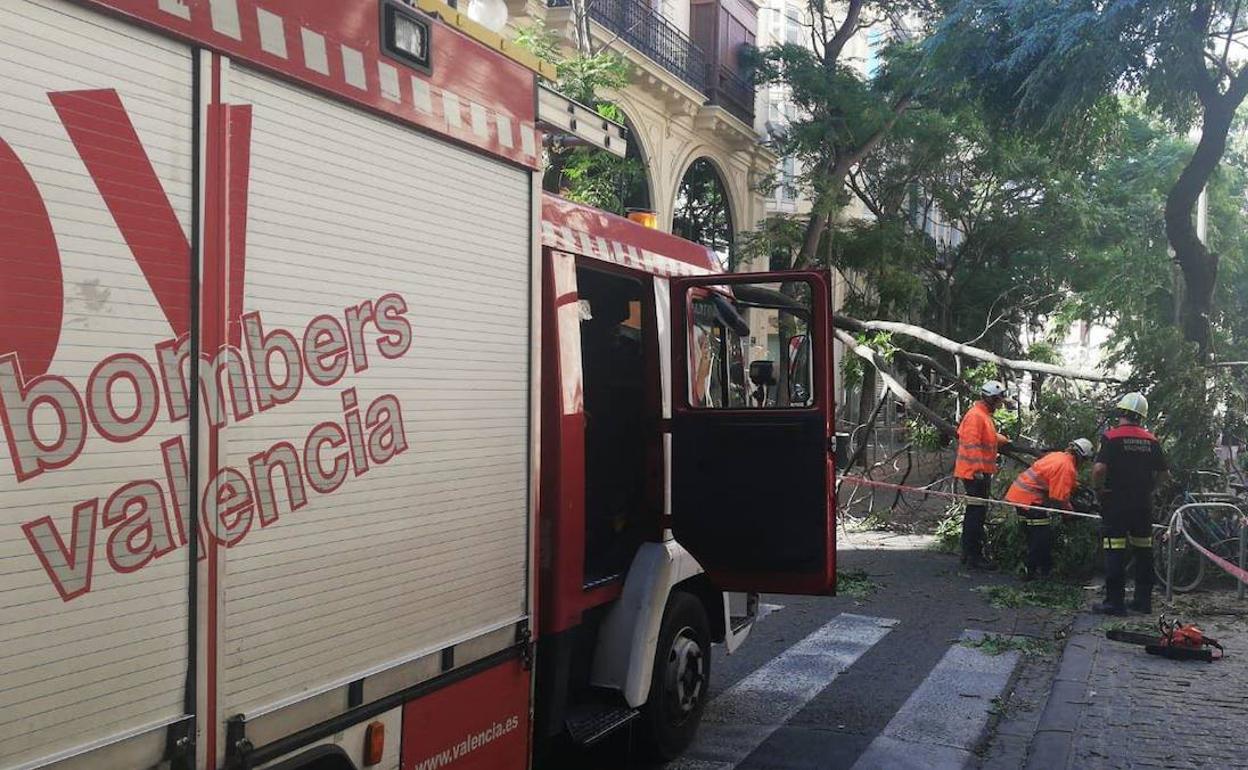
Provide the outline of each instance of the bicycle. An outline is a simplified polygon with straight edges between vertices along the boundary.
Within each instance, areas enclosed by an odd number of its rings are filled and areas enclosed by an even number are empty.
[[[1212,552],[1230,561],[1238,561],[1241,528],[1240,517],[1231,509],[1224,506],[1228,503],[1237,506],[1241,513],[1247,509],[1248,497],[1248,485],[1232,482],[1223,486],[1230,491],[1214,492],[1196,492],[1185,490],[1176,495],[1170,506],[1160,512],[1157,523],[1168,528],[1156,531],[1153,543],[1153,562],[1159,585],[1165,587],[1169,580],[1170,538],[1174,537],[1172,592],[1183,593],[1195,590],[1205,578],[1206,559],[1182,533],[1169,531],[1170,517],[1182,506],[1195,505],[1183,513],[1183,527],[1191,537]],[[1206,472],[1197,472],[1203,475],[1222,476]]]

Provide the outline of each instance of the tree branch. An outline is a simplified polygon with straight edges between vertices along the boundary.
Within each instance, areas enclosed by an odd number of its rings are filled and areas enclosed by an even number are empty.
[[[836,338],[850,350],[873,367],[889,391],[910,410],[919,413],[947,437],[956,439],[957,427],[926,405],[922,403],[887,371],[887,365],[882,356],[868,346],[860,343],[849,334],[841,329],[834,330]]]
[[[823,60],[825,67],[831,67],[836,64],[845,46],[852,38],[855,33],[862,10],[863,0],[848,0],[845,19],[838,27],[831,40],[826,42]]]
[[[1045,363],[1009,359],[986,350],[954,341],[920,326],[894,321],[864,321],[839,314],[833,314],[833,325],[838,331],[838,339],[843,330],[859,333],[870,332],[886,332],[906,336],[926,343],[946,352],[996,364],[1012,371],[1026,371],[1072,379],[1100,382],[1121,382],[1119,379],[1092,371],[1076,369]]]

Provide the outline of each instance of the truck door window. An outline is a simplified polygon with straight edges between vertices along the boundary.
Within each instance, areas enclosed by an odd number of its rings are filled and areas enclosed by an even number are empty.
[[[725,293],[702,287],[691,288],[688,303],[692,316],[690,320],[689,401],[691,406],[706,408],[807,408],[814,403],[809,327],[811,312],[811,287],[801,280],[789,283],[733,284],[731,298]]]

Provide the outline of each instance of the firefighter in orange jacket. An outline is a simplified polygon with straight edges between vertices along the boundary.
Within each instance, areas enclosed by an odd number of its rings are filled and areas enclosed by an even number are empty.
[[[1093,445],[1087,438],[1080,438],[1071,442],[1065,451],[1047,453],[1021,473],[1007,492],[1005,499],[1015,504],[1017,512],[1025,525],[1027,547],[1025,580],[1049,577],[1052,569],[1052,540],[1049,511],[1033,510],[1030,506],[1071,509],[1070,499],[1077,484],[1078,465],[1093,456]]]
[[[981,397],[964,416],[958,428],[958,444],[954,475],[962,480],[967,496],[986,499],[990,494],[992,477],[997,471],[998,450],[1009,443],[1009,439],[997,431],[992,415],[1005,401],[1005,387],[999,381],[987,381],[981,388]],[[967,503],[961,536],[962,562],[975,569],[996,569],[983,555],[984,530],[987,508],[983,503]]]

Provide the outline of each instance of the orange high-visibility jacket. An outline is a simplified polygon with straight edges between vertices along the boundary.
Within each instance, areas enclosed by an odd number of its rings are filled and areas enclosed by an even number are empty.
[[[1008,491],[1005,497],[1007,501],[1024,506],[1041,504],[1047,499],[1066,504],[1075,490],[1077,475],[1075,457],[1064,451],[1055,451],[1042,456],[1018,477]]]
[[[998,447],[1010,441],[1007,437],[998,433],[990,411],[984,401],[977,401],[964,416],[958,428],[958,440],[957,455],[954,472],[955,477],[963,479],[972,479],[976,473],[996,474],[997,468]]]

